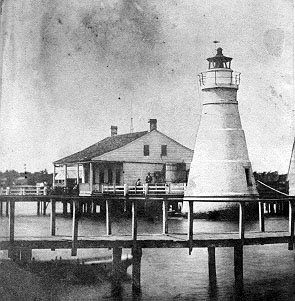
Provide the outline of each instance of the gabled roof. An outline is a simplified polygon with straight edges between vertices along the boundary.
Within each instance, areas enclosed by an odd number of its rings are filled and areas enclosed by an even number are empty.
[[[83,150],[58,160],[53,163],[58,164],[72,163],[89,161],[93,158],[99,156],[103,154],[119,148],[135,140],[148,133],[148,131],[141,131],[143,132],[138,132],[119,135],[108,137],[88,147]]]

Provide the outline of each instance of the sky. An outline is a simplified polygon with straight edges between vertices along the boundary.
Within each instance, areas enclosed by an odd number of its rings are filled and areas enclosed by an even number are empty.
[[[207,66],[206,58],[215,55],[214,39],[219,41],[225,55],[233,58],[232,69],[241,73],[241,82],[238,97],[240,114],[253,170],[287,172],[294,136],[294,102],[293,97],[294,45],[293,0],[214,0],[208,1],[192,0],[23,0],[4,0],[1,23],[2,73],[2,93],[0,107],[0,172],[9,169],[24,170],[24,163],[28,171],[53,170],[52,162],[82,149],[110,135],[110,125],[118,125],[118,134],[130,133],[130,120],[132,116],[134,131],[149,130],[148,118],[157,118],[159,130],[193,150],[200,119],[202,104],[202,93],[199,88],[197,74],[206,70]]]

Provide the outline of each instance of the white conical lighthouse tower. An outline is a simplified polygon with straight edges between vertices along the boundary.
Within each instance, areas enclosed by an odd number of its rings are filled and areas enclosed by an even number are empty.
[[[240,199],[249,201],[258,196],[250,160],[249,160],[246,142],[240,119],[238,108],[237,93],[240,80],[240,73],[234,72],[231,68],[231,62],[232,58],[222,55],[222,48],[218,48],[215,56],[207,59],[209,63],[209,67],[207,71],[199,74],[199,80],[203,96],[203,101],[202,114],[195,144],[193,160],[191,165],[187,187],[184,198],[183,212],[188,212],[188,202],[184,201],[195,200],[207,200],[211,197],[219,202],[194,202],[194,213],[208,213],[214,211],[218,211],[233,206],[233,203],[223,202],[226,200]]]

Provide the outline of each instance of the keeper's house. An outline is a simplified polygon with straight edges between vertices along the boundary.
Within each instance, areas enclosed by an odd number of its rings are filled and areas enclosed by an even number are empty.
[[[79,184],[80,192],[87,193],[100,192],[102,184],[107,184],[124,185],[122,184],[134,185],[137,179],[140,179],[142,183],[145,183],[145,178],[149,171],[153,178],[153,183],[159,183],[186,182],[188,172],[193,154],[192,150],[184,146],[157,130],[157,119],[149,119],[150,129],[151,130],[118,135],[116,126],[111,126],[111,136],[100,141],[79,152],[58,160],[54,162],[54,186],[73,186],[78,180]]]

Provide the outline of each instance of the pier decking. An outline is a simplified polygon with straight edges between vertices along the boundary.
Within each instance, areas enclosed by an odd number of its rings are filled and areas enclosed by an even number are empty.
[[[36,236],[25,237],[19,236],[14,236],[13,247],[15,248],[46,249],[72,249],[72,236],[65,236],[57,235],[55,236],[44,236],[40,237]],[[189,248],[189,243],[187,239],[187,234],[181,233],[157,234],[145,234],[137,235],[136,243],[137,247],[144,248]],[[96,236],[79,236],[76,242],[76,248],[111,248],[115,247],[124,248],[131,248],[135,245],[131,235],[98,235]],[[195,248],[222,247],[233,247],[239,244],[240,242],[239,234],[235,232],[227,232],[225,233],[194,233],[192,241],[192,247]],[[288,231],[270,231],[266,232],[250,232],[245,234],[243,245],[257,245],[272,244],[289,243],[290,239],[290,235]],[[6,250],[10,248],[10,241],[9,237],[0,237],[0,250]]]
[[[208,248],[208,261],[210,284],[216,278],[215,247],[234,247],[235,278],[237,286],[241,286],[243,282],[243,246],[252,245],[277,244],[286,243],[290,251],[294,249],[294,224],[295,214],[294,197],[287,197],[278,201],[285,201],[289,203],[289,229],[285,231],[266,231],[264,221],[264,203],[277,201],[273,200],[250,200],[257,203],[259,211],[259,220],[260,232],[245,231],[245,201],[240,198],[230,200],[239,204],[239,231],[223,233],[202,233],[193,228],[193,201],[189,201],[188,224],[187,233],[170,233],[168,227],[168,201],[182,199],[180,195],[155,194],[147,196],[143,195],[130,195],[103,194],[89,197],[67,196],[54,196],[4,195],[0,196],[0,203],[9,204],[9,236],[0,237],[0,250],[7,250],[10,258],[14,260],[30,260],[32,256],[32,249],[71,249],[71,255],[76,257],[78,248],[112,248],[114,261],[123,248],[131,248],[133,257],[132,277],[134,289],[140,290],[140,276],[142,248],[188,248],[190,254],[194,248]],[[39,236],[24,237],[16,236],[14,228],[17,221],[15,217],[15,202],[41,202],[47,201],[51,203],[50,212],[50,232],[48,236]],[[79,210],[81,202],[93,202],[93,200],[106,201],[106,233],[99,233],[95,236],[79,236]],[[162,227],[162,233],[156,234],[150,234],[138,233],[138,216],[137,207],[139,199],[151,200],[162,203],[163,222]],[[132,207],[132,232],[128,235],[119,235],[112,232],[112,213],[111,206],[116,205],[116,201],[127,200],[131,201]],[[71,202],[73,210],[72,221],[72,233],[68,236],[56,235],[56,202],[65,202]],[[213,198],[208,198],[204,202],[220,201]]]

